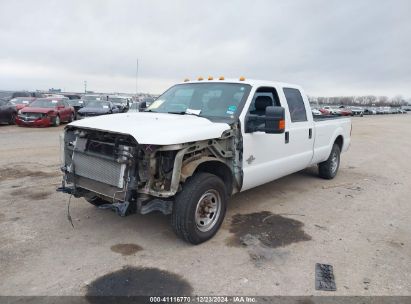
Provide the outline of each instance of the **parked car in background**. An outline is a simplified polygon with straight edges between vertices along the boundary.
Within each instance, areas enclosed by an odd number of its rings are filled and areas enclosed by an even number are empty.
[[[66,97],[70,100],[76,100],[81,99],[81,95],[80,94],[70,93],[63,93],[65,94],[61,94]]]
[[[351,107],[352,115],[355,116],[361,116],[361,118],[364,114],[364,109],[360,107]]]
[[[39,92],[20,91],[19,91],[18,92],[14,92],[11,97],[11,99],[19,97],[27,97],[40,98],[44,97],[44,94]]]
[[[67,100],[67,103],[74,108],[75,112],[75,119],[79,119],[77,118],[78,114],[78,111],[86,105],[86,101],[85,101],[81,99],[71,99]]]
[[[86,106],[78,110],[77,115],[77,119],[82,119],[88,117],[98,116],[103,115],[117,113],[121,112],[120,111],[112,102],[108,101],[101,101],[96,100],[92,101],[87,101]]]
[[[107,101],[107,97],[103,95],[97,94],[87,94],[82,96],[81,100],[86,101]]]
[[[9,101],[14,105],[15,105],[17,110],[19,110],[32,103],[32,102],[37,99],[34,97],[15,97],[17,98],[13,98]]]
[[[39,98],[34,101],[29,105],[18,111],[18,114],[15,121],[17,125],[22,126],[48,127],[49,126],[59,126],[61,122],[70,122],[74,120],[75,114],[74,108],[70,106],[67,102],[68,99],[66,97],[62,98]]]
[[[1,99],[0,102],[0,123],[3,123],[14,124],[16,115],[17,115],[17,110],[15,105],[9,101],[8,101]]]
[[[146,97],[141,101],[145,102],[147,108],[148,107],[155,101],[155,98],[151,97]]]
[[[313,108],[312,110],[312,114],[315,116],[323,115],[322,114],[322,112],[320,110],[316,109]]]
[[[128,112],[140,112],[139,103],[137,102],[133,103],[132,103],[129,108]]]
[[[380,114],[378,115],[382,114],[385,114],[385,112],[383,107],[379,107],[377,108],[376,109],[376,114]]]
[[[334,115],[338,114],[336,109],[334,109],[329,106],[325,106],[318,110],[324,115]]]
[[[120,112],[127,112],[129,109],[130,104],[132,99],[126,96],[110,95],[107,98],[107,100],[111,102],[118,108]]]
[[[342,105],[338,109],[338,114],[342,116],[353,116],[353,113],[351,109],[346,107]]]
[[[377,113],[376,109],[372,108],[365,108],[364,111],[364,115],[373,115],[377,114]]]

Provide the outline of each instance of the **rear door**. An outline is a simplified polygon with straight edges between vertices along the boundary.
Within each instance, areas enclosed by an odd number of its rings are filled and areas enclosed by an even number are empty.
[[[312,115],[307,97],[300,92],[299,88],[283,87],[281,92],[284,96],[288,107],[288,126],[286,129],[286,149],[290,158],[288,162],[289,166],[290,172],[295,172],[305,168],[309,165],[313,156],[314,140],[314,129]]]

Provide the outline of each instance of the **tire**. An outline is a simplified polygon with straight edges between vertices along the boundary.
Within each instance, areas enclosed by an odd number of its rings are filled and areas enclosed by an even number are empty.
[[[340,154],[341,152],[339,147],[335,142],[334,144],[329,157],[326,161],[319,163],[318,168],[319,166],[319,175],[321,178],[328,179],[333,179],[336,175],[338,171],[340,163]]]
[[[12,113],[10,119],[9,124],[11,125],[15,124],[15,119],[17,115],[15,114],[17,113]]]
[[[74,121],[75,118],[74,113],[71,113],[70,117],[68,121],[69,123]]]
[[[54,118],[53,125],[55,127],[56,127],[60,125],[61,121],[59,115],[58,115]]]
[[[91,196],[93,197],[84,197],[86,201],[93,205],[97,207],[104,204],[107,204],[108,202],[104,200],[99,197],[95,196]]]
[[[209,173],[198,173],[187,180],[183,187],[182,191],[177,194],[174,204],[172,216],[172,225],[177,236],[190,243],[196,245],[211,239],[217,232],[223,221],[225,216],[228,197],[226,188],[222,180],[218,177]]]

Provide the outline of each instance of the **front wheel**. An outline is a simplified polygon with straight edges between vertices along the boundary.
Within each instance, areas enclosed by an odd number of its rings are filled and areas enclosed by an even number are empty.
[[[194,244],[199,244],[210,239],[215,235],[222,223],[225,215],[228,197],[224,182],[218,177],[209,173],[198,173],[191,177],[183,186],[183,190],[177,194],[174,205],[172,217],[172,225],[175,232],[179,237],[188,242]]]
[[[15,114],[17,113],[12,113],[10,119],[9,124],[15,124],[15,120],[17,115]]]
[[[58,126],[59,126],[61,122],[60,119],[59,115],[57,115],[54,119],[53,126],[57,127]]]
[[[340,163],[340,152],[341,154],[340,147],[336,144],[334,143],[329,157],[326,161],[319,163],[318,168],[319,166],[319,176],[325,179],[333,179],[336,175],[338,171]]]

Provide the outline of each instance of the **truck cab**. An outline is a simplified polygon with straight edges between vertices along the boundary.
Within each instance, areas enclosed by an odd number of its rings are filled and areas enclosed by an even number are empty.
[[[330,117],[314,119],[307,97],[300,86],[285,83],[255,80],[220,78],[216,80],[210,79],[183,82],[172,86],[143,112],[116,114],[79,121],[69,124],[65,130],[62,149],[63,158],[62,169],[64,174],[62,187],[58,190],[80,197],[101,208],[110,208],[123,216],[136,212],[144,214],[154,211],[171,214],[173,228],[177,235],[194,245],[214,237],[223,221],[229,197],[234,194],[274,180],[313,165],[318,165],[320,177],[329,179],[334,178],[339,170],[340,153],[347,150],[350,144],[351,122],[349,118]]]

